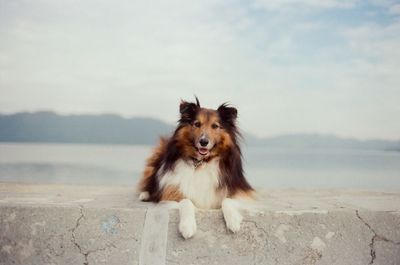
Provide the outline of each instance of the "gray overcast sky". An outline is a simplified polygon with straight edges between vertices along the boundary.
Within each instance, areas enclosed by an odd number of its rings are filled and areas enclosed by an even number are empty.
[[[241,128],[261,136],[269,136],[288,133],[330,133],[346,137],[400,139],[400,5],[394,1],[356,0],[258,0],[240,1],[210,0],[192,1],[158,0],[154,1],[44,0],[0,0],[0,112],[7,113],[19,111],[54,110],[60,113],[115,113],[127,116],[150,116],[173,122],[177,119],[180,98],[192,100],[195,93],[204,106],[215,107],[226,101],[232,102],[239,110]]]

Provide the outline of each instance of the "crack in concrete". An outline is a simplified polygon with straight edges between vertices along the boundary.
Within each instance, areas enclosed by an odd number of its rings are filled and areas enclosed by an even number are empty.
[[[373,238],[372,236],[371,241],[369,244],[370,250],[370,254],[371,258],[369,264],[370,265],[372,265],[374,262],[376,258],[375,242],[377,235],[374,229],[359,215],[359,211],[357,209],[356,211],[356,215],[359,220],[373,233]]]
[[[243,220],[243,223],[250,223],[254,225],[256,229],[263,231],[265,235],[265,240],[263,242],[263,247],[266,247],[268,244],[267,236],[268,234],[267,230],[264,228],[259,226],[256,221],[247,220]]]
[[[396,245],[400,245],[400,242],[396,242],[392,240],[391,240],[379,235],[377,235],[377,239],[381,241],[382,241]]]
[[[95,253],[99,251],[103,251],[111,247],[116,248],[116,247],[113,243],[109,243],[109,244],[102,248],[98,248],[93,250],[89,250],[85,252],[83,251],[81,246],[80,245],[77,241],[75,236],[75,232],[76,230],[79,226],[82,219],[85,218],[83,211],[83,206],[80,206],[80,215],[77,220],[74,228],[71,229],[72,240],[71,240],[74,245],[78,248],[80,255],[81,253],[84,257],[84,260],[83,265],[89,265],[88,258],[90,254]]]
[[[72,239],[72,243],[78,248],[80,255],[81,253],[84,257],[84,260],[83,265],[88,265],[88,253],[83,252],[82,248],[81,247],[78,243],[75,236],[75,232],[76,230],[79,226],[82,219],[84,218],[83,208],[81,205],[80,210],[80,215],[77,220],[75,224],[75,227],[71,229]]]
[[[263,245],[262,245],[264,248],[267,247],[268,243],[267,238],[268,233],[265,228],[259,226],[256,221],[248,220],[243,220],[242,223],[249,223],[253,224],[255,228],[264,232],[265,236],[262,241],[263,243]],[[254,250],[252,257],[253,264],[258,264],[257,259],[257,254]]]
[[[257,221],[248,220],[244,220],[241,222],[246,223],[250,223],[254,224],[254,225],[257,229],[262,230],[265,234],[269,234],[268,233],[263,227],[257,226],[259,225],[255,222]]]
[[[368,222],[365,221],[360,215],[358,210],[356,210],[356,215],[359,220],[363,222],[365,226],[367,226],[369,230],[373,233],[373,236],[369,245],[370,249],[371,261],[370,259],[369,265],[372,265],[374,262],[376,258],[375,242],[378,241],[382,241],[394,244],[395,245],[400,245],[400,242],[396,242],[385,237],[381,235],[377,234],[377,233]]]

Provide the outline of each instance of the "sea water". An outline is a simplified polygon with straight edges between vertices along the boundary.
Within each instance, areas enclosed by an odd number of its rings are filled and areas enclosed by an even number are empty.
[[[336,188],[385,190],[390,189],[400,189],[400,152],[374,150],[306,149],[271,149],[264,147],[244,147],[243,151],[244,165],[246,176],[251,184],[256,187],[279,188]],[[144,167],[146,158],[150,155],[152,147],[131,145],[102,145],[68,144],[4,143],[3,143],[0,146],[0,181],[16,182],[103,185],[135,185]]]

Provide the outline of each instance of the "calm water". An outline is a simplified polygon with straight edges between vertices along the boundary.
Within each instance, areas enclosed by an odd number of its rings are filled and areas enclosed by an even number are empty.
[[[253,147],[244,149],[245,167],[249,181],[255,186],[278,188],[339,188],[400,189],[400,152],[369,151],[363,150],[271,150]],[[0,144],[0,181],[46,183],[134,185],[140,175],[146,158],[151,153],[151,147],[145,146],[58,144]]]

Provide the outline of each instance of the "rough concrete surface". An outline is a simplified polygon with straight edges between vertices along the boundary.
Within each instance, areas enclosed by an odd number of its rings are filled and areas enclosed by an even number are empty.
[[[400,192],[343,191],[333,190],[262,190],[255,210],[245,212],[240,232],[233,234],[226,229],[220,210],[197,210],[196,215],[198,230],[193,238],[185,241],[178,232],[179,214],[170,204],[156,205],[137,201],[133,187],[92,187],[61,185],[37,185],[0,183],[0,264],[196,264],[364,264],[400,264]]]

